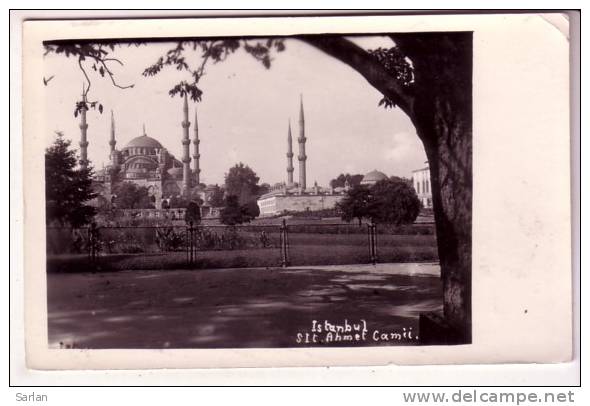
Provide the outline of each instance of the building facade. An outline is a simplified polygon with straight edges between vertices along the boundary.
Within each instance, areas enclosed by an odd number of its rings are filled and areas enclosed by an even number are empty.
[[[260,216],[263,217],[278,215],[289,212],[315,211],[334,208],[337,202],[341,201],[344,196],[333,194],[311,194],[291,195],[279,194],[277,195],[265,195],[258,200],[258,204],[260,211]]]
[[[422,204],[424,208],[432,208],[432,194],[430,178],[430,172],[428,164],[426,167],[419,169],[413,171],[412,176],[413,186],[416,192],[418,197]]]

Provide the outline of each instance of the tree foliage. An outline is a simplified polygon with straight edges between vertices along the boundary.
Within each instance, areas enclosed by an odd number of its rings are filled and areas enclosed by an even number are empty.
[[[213,188],[209,197],[208,198],[208,204],[213,207],[222,207],[224,204],[224,196],[225,192],[224,192],[223,188],[216,184]]]
[[[245,212],[245,214],[248,218],[248,222],[257,217],[260,215],[260,210],[256,200],[252,200],[242,206]]]
[[[232,195],[237,197],[240,205],[244,205],[257,199],[259,191],[259,185],[258,187],[259,178],[255,172],[248,166],[240,162],[231,168],[225,177],[225,193],[228,195]]]
[[[266,69],[270,68],[273,57],[273,52],[281,52],[285,50],[284,38],[249,39],[241,38],[226,38],[224,39],[189,39],[175,42],[175,45],[142,72],[144,77],[152,77],[157,75],[167,68],[186,74],[186,78],[172,85],[168,94],[173,97],[177,95],[183,97],[186,93],[195,103],[201,100],[203,92],[199,83],[201,79],[205,74],[205,69],[208,63],[216,64],[224,61],[241,48],[245,52],[261,63]],[[45,54],[54,53],[77,59],[78,65],[85,78],[86,84],[83,90],[83,100],[75,103],[74,114],[77,116],[81,109],[97,108],[102,114],[103,106],[97,101],[91,101],[87,100],[92,83],[90,69],[101,77],[108,78],[115,87],[122,89],[132,88],[135,84],[121,85],[116,80],[115,73],[112,68],[113,64],[123,66],[124,62],[112,56],[116,46],[141,46],[146,44],[142,41],[77,41],[62,40],[44,42]],[[194,66],[189,65],[187,52],[197,53],[200,57],[200,62]]]
[[[75,151],[70,149],[71,141],[64,139],[62,134],[58,133],[57,137],[53,144],[47,148],[45,153],[46,199],[46,215],[48,224],[57,223],[63,226],[68,225],[75,227],[79,227],[90,222],[96,211],[86,203],[97,196],[92,190],[92,168],[78,167],[77,159]]]
[[[389,179],[392,181],[400,182],[404,182],[413,188],[413,183],[412,179],[403,177],[400,177],[394,175],[389,177]]]
[[[188,78],[177,83],[168,91],[171,96],[179,95],[183,98],[186,93],[194,102],[200,101],[203,93],[199,85],[200,80],[204,76],[207,63],[217,63],[225,61],[227,57],[235,53],[241,46],[244,51],[262,63],[265,68],[270,68],[272,51],[280,52],[285,49],[284,40],[280,38],[276,39],[253,40],[228,38],[226,39],[200,40],[185,40],[177,42],[175,46],[169,50],[154,63],[144,70],[143,75],[147,77],[155,76],[168,67],[188,74]],[[200,63],[195,66],[190,66],[187,62],[186,50],[200,54]]]
[[[120,85],[115,78],[115,74],[112,69],[112,64],[123,66],[124,63],[111,55],[114,50],[117,43],[112,41],[99,42],[93,42],[85,41],[81,42],[69,41],[58,41],[51,43],[48,42],[44,43],[45,55],[51,53],[60,54],[77,59],[78,66],[84,76],[85,80],[82,91],[82,100],[75,102],[74,116],[77,116],[82,110],[97,109],[101,115],[104,109],[102,104],[98,101],[89,101],[88,98],[92,83],[89,73],[89,68],[102,78],[109,78],[112,85],[118,88],[123,89],[133,88],[134,84],[126,85]],[[132,41],[134,42],[126,42],[127,46],[141,46],[143,42]]]
[[[185,219],[186,223],[199,224],[201,220],[201,217],[200,204],[194,200],[189,202],[186,208],[184,221]]]
[[[369,216],[373,222],[397,225],[410,224],[415,221],[420,211],[421,204],[412,186],[402,179],[398,180],[384,179],[372,186],[370,190],[371,196],[369,207]]]
[[[235,225],[249,222],[256,217],[260,213],[256,213],[257,209],[253,212],[252,203],[241,205],[237,196],[233,195],[228,195],[225,200],[223,208],[220,213],[220,220],[223,224],[230,225]]]
[[[404,87],[409,87],[413,80],[413,70],[408,60],[398,47],[384,48],[381,47],[374,50],[369,50],[368,53],[376,59],[390,75]],[[391,99],[385,96],[379,101],[378,105],[387,108],[391,108],[395,107],[395,103]]]
[[[263,184],[259,185],[258,192],[257,191],[258,196],[261,196],[265,194],[270,192],[271,188],[271,185],[267,183],[261,183]]]
[[[336,208],[340,213],[343,220],[349,222],[356,218],[360,225],[363,218],[369,217],[369,210],[371,199],[371,193],[368,186],[358,185],[348,191],[346,196],[341,201],[337,203]]]
[[[330,186],[333,188],[344,187],[347,181],[350,187],[354,187],[358,186],[363,178],[363,174],[356,174],[352,175],[348,173],[344,174],[341,174],[336,177],[330,181]]]
[[[175,195],[170,198],[168,208],[188,208],[189,204],[192,202],[198,203],[196,204],[200,206],[204,203],[200,196],[197,190],[192,189],[188,194]]]
[[[363,218],[369,219],[373,222],[397,225],[410,224],[414,222],[419,213],[421,205],[419,200],[412,186],[405,180],[400,178],[382,180],[370,187],[362,185],[357,186],[348,191],[346,196],[337,206],[343,220],[350,222],[354,219],[358,220],[360,225]]]
[[[114,204],[117,209],[151,209],[155,208],[147,188],[143,186],[139,186],[131,182],[121,182],[114,187],[113,194],[115,195]]]

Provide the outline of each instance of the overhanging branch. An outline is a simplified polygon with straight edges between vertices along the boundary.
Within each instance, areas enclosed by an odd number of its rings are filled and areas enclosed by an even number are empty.
[[[413,95],[391,76],[378,61],[375,60],[368,52],[345,38],[328,36],[300,36],[300,40],[316,48],[350,66],[359,73],[374,87],[397,105],[412,119],[413,113]]]

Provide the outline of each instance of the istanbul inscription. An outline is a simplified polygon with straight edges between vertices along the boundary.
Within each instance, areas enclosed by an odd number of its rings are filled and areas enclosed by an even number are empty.
[[[412,327],[404,327],[400,330],[387,330],[371,328],[365,319],[361,319],[354,321],[350,321],[346,319],[342,322],[333,322],[329,320],[317,320],[313,319],[311,323],[311,329],[297,332],[295,340],[297,344],[303,345],[324,344],[347,344],[374,342],[407,342],[416,341],[420,338],[414,332]]]

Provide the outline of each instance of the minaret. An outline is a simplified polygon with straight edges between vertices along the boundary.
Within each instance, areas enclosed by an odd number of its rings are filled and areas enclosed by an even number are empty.
[[[195,107],[194,137],[192,142],[194,149],[193,154],[194,164],[195,184],[197,187],[200,183],[200,164],[199,160],[200,158],[199,145],[200,143],[198,131],[198,122],[197,111]]]
[[[115,150],[116,143],[115,136],[115,127],[114,114],[112,109],[111,112],[111,118],[110,139],[109,143],[110,147],[110,154],[111,162],[113,159],[113,154]]]
[[[190,164],[189,147],[190,149],[189,131],[190,123],[188,119],[188,102],[186,93],[185,92],[183,111],[183,122],[182,120],[183,136],[182,142],[183,148],[183,156],[182,160],[183,164],[183,185],[182,189],[185,194],[189,192],[190,186]]]
[[[304,114],[303,110],[302,95],[300,102],[299,131],[299,136],[298,140],[299,146],[299,153],[298,157],[299,163],[299,186],[303,192],[306,188],[306,163],[307,157],[305,151],[305,146],[306,140],[305,133]]]
[[[87,140],[87,131],[88,125],[86,119],[86,109],[87,111],[86,102],[86,98],[85,89],[83,83],[82,94],[82,101],[84,104],[80,110],[81,116],[81,121],[79,127],[81,130],[81,139],[79,144],[80,148],[80,166],[87,169],[88,163],[87,152],[87,148],[89,144]]]
[[[293,163],[293,157],[294,155],[292,149],[292,136],[290,122],[289,120],[287,144],[288,142],[287,149],[287,185],[293,185],[293,174],[294,170]]]

